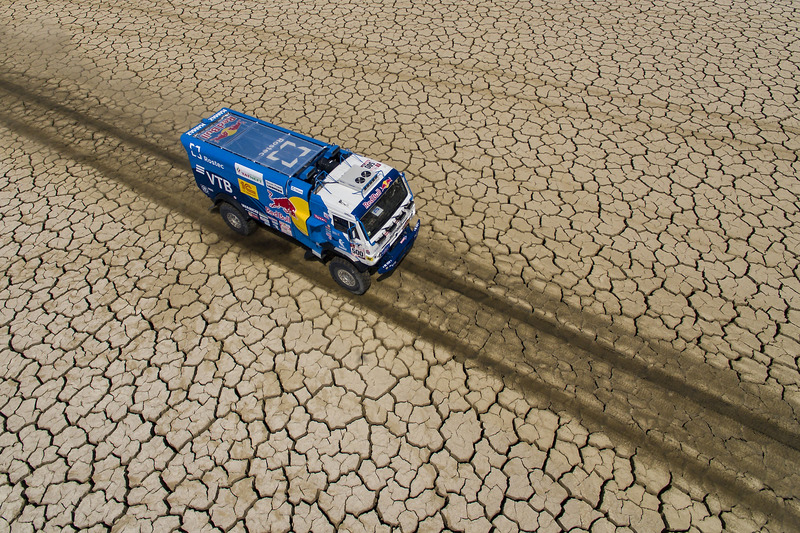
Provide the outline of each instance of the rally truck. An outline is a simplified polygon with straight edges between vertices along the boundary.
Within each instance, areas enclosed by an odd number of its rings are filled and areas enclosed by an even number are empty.
[[[420,228],[412,193],[404,174],[391,166],[224,107],[182,135],[180,140],[187,152],[197,185],[211,200],[228,226],[240,235],[249,235],[261,224],[292,238],[329,266],[332,277],[339,285],[356,294],[363,294],[369,288],[372,273],[387,274],[395,268],[414,243]]]

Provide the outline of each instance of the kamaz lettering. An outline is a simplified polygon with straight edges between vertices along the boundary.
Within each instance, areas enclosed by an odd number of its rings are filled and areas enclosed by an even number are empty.
[[[395,268],[412,247],[420,227],[412,194],[404,174],[389,166],[363,157],[341,148],[224,108],[181,135],[181,141],[190,157],[214,167],[215,173],[195,163],[195,177],[198,187],[211,199],[230,228],[243,235],[251,234],[260,223],[291,237],[328,265],[334,280],[348,290],[360,295],[370,287],[372,273],[387,273]],[[375,179],[381,182],[372,189]]]

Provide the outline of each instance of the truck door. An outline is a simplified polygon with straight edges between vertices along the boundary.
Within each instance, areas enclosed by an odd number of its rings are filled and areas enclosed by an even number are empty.
[[[359,259],[364,259],[366,250],[365,241],[363,234],[358,224],[353,220],[349,220],[340,216],[332,215],[333,225],[333,243],[335,247]]]
[[[352,224],[350,231],[350,237],[351,253],[355,256],[362,260],[366,258],[366,252],[368,248],[366,245],[366,241],[363,235],[360,224]]]
[[[333,225],[332,240],[335,247],[349,254],[351,250],[350,240],[355,226],[353,222],[336,215],[332,215]]]

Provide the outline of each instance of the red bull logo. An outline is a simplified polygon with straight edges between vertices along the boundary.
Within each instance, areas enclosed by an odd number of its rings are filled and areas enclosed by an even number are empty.
[[[279,217],[286,217],[284,213],[288,214],[291,221],[298,230],[304,234],[308,235],[307,221],[310,216],[308,202],[300,197],[293,197],[289,198],[285,197],[275,197],[269,192],[271,202],[269,206],[265,206],[265,209],[275,216],[279,214]]]
[[[392,184],[393,180],[387,177],[368,197],[362,204],[365,209],[369,209],[382,195],[385,190]]]
[[[239,129],[242,123],[240,119],[234,124],[224,129],[216,136],[211,140],[215,141],[219,141],[235,134]]]
[[[287,212],[290,216],[294,217],[296,212],[296,208],[289,198],[272,198],[272,203],[269,207],[273,209],[279,208]]]
[[[201,133],[198,137],[203,140],[210,140],[217,141],[235,134],[243,122],[230,114],[225,116],[212,126]]]

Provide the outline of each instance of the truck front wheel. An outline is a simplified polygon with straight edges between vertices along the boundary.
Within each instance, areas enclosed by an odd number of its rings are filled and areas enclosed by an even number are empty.
[[[246,236],[252,234],[257,227],[257,222],[247,216],[234,206],[226,202],[220,203],[220,213],[223,219],[231,229],[240,234]]]
[[[344,258],[336,257],[331,260],[329,267],[330,272],[334,280],[341,286],[351,292],[358,295],[364,294],[369,288],[371,281],[370,276],[368,272],[360,272],[354,264]]]

